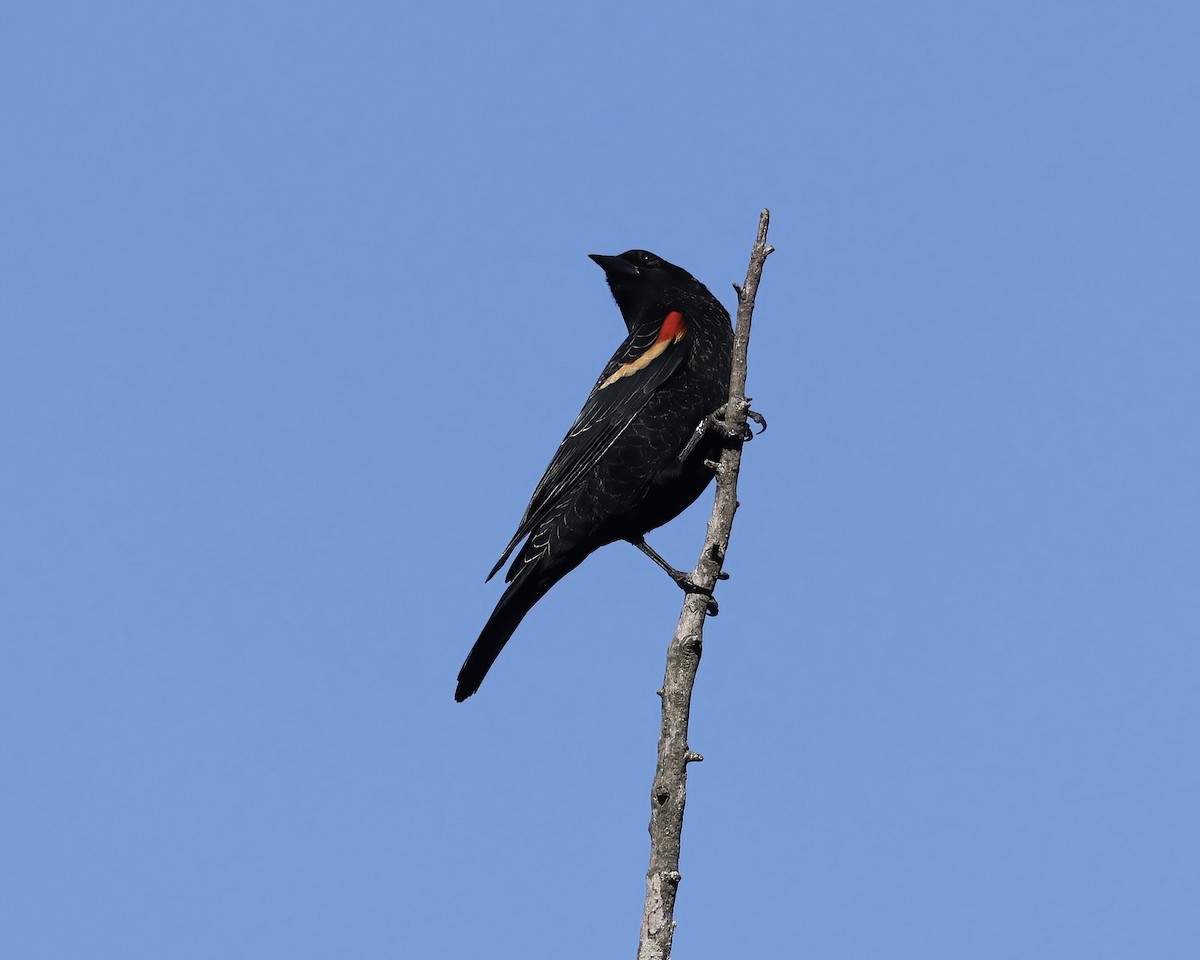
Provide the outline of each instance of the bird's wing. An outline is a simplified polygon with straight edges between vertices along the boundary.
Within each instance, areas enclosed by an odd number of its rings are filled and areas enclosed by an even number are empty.
[[[507,560],[513,550],[596,465],[657,388],[667,380],[683,362],[687,349],[687,327],[682,313],[672,310],[658,327],[632,331],[605,367],[578,417],[559,446],[536,489],[514,536],[488,576],[489,580]]]

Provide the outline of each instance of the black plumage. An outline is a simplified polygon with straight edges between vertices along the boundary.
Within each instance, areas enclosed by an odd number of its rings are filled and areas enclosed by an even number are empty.
[[[718,457],[721,440],[709,434],[681,459],[699,423],[726,400],[734,336],[728,312],[706,287],[684,270],[646,251],[632,250],[617,256],[591,255],[604,272],[629,334],[602,371],[580,414],[558,448],[535,491],[513,537],[489,575],[494,575],[524,539],[505,578],[507,587],[459,672],[455,699],[460,702],[473,694],[526,613],[550,588],[598,548],[621,539],[642,545],[645,533],[673,519],[697,499],[714,475],[703,461]]]

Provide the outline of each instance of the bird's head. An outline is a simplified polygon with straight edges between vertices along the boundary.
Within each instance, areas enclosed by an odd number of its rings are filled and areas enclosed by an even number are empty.
[[[683,308],[689,301],[713,299],[707,289],[687,271],[645,250],[633,249],[616,256],[593,254],[588,256],[604,270],[611,292],[629,328],[645,320],[659,321],[666,311]]]

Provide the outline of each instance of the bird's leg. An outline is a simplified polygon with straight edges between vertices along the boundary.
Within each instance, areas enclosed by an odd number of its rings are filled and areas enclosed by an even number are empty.
[[[679,570],[673,567],[646,542],[643,537],[630,542],[653,561],[657,565],[668,574],[675,583],[685,590],[694,590],[698,589],[685,572]]]
[[[695,592],[708,597],[706,612],[708,616],[717,616],[719,610],[718,605],[712,594],[712,590],[701,587],[691,580],[688,574],[673,567],[646,542],[644,537],[629,541],[669,575],[674,582],[686,593]],[[727,573],[718,574],[718,579],[724,580],[730,578]]]
[[[716,422],[713,413],[700,420],[692,435],[683,449],[678,456],[678,460],[682,463],[689,457],[699,443],[710,430],[714,428]]]
[[[710,431],[719,433],[723,437],[731,439],[724,424],[724,418],[726,411],[726,404],[722,406],[702,419],[698,424],[688,442],[678,456],[680,462],[685,461],[704,437]],[[768,423],[763,415],[747,407],[746,416],[748,421],[752,421],[760,426],[759,433],[765,432]],[[749,442],[756,435],[747,424],[741,436],[742,442]],[[750,404],[749,397],[745,403]]]

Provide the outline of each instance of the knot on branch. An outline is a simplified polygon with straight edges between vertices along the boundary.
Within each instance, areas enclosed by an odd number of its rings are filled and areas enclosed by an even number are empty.
[[[699,656],[702,652],[703,641],[701,634],[686,634],[680,641],[682,647],[685,652]]]

